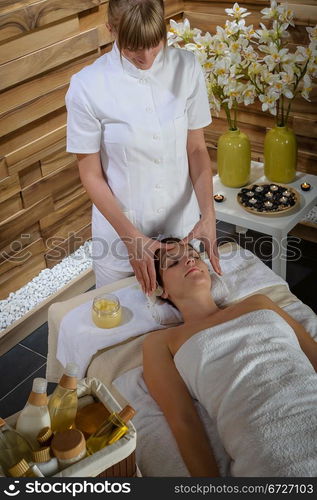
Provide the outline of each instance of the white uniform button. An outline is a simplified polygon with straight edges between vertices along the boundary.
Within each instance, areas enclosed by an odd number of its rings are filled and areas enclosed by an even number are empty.
[[[146,108],[146,112],[150,113],[154,112],[153,111],[152,107],[148,106]]]
[[[163,188],[163,185],[161,184],[156,184],[155,187],[155,189],[159,190]]]
[[[164,212],[164,208],[160,208],[157,210],[157,214],[158,213],[160,214]]]
[[[158,140],[159,139],[159,135],[155,134],[154,133],[153,138],[154,140]]]
[[[160,159],[155,159],[154,162],[156,164],[160,164]]]

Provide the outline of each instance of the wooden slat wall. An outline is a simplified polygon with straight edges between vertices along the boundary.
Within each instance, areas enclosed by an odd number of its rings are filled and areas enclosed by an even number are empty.
[[[111,48],[112,38],[105,25],[107,18],[107,0],[2,0],[0,6],[0,300],[24,285],[44,268],[53,266],[91,237],[91,203],[80,181],[75,156],[65,152],[66,121],[65,96],[71,75],[75,73]],[[166,17],[180,17],[184,11],[183,0],[166,0]]]
[[[79,180],[75,155],[65,153],[66,115],[64,99],[71,75],[75,73],[111,48],[111,37],[105,26],[107,15],[107,0],[2,0],[0,8],[0,299],[7,297],[9,293],[21,287],[46,267],[51,267],[91,237],[90,228],[91,204]],[[211,0],[202,1],[165,0],[167,21],[170,17],[178,21],[188,16],[193,26],[212,32],[217,24],[223,24],[225,20],[224,8],[232,6],[232,3]],[[317,98],[315,89],[312,102],[297,101],[292,118],[292,124],[298,136],[300,148],[299,168],[308,172],[317,173],[316,137],[317,133],[316,115],[312,113]],[[273,124],[272,117],[261,112],[258,106],[241,109],[239,120],[240,126],[251,138],[254,159],[262,158],[264,130]],[[291,6],[297,13],[297,27],[293,34],[293,43],[301,43],[305,24],[314,25],[317,21],[317,8],[315,0],[302,0]],[[226,121],[222,113],[205,132],[214,165],[216,143],[220,133],[226,129]],[[239,3],[252,10],[252,21],[256,24],[259,19],[259,11],[268,3],[263,0],[253,1],[248,0]]]

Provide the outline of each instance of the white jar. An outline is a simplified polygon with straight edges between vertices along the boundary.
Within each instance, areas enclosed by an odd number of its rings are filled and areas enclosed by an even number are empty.
[[[44,447],[39,450],[33,451],[33,464],[37,466],[37,467],[41,472],[44,476],[49,476],[53,475],[59,471],[58,461],[56,457],[51,457],[50,452],[50,447]]]
[[[57,457],[60,469],[68,467],[77,462],[86,456],[86,442],[83,434],[80,430],[76,429],[71,429],[56,433],[53,439],[51,444],[51,448],[55,456]]]

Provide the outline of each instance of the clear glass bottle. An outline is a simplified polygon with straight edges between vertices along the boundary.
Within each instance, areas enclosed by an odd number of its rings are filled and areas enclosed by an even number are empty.
[[[0,464],[5,474],[7,474],[9,468],[13,467],[17,463],[23,458],[28,461],[30,461],[32,457],[32,449],[28,441],[7,423],[4,419],[0,418]]]
[[[48,405],[51,421],[51,428],[53,432],[60,432],[69,429],[73,426],[77,411],[78,404],[77,387],[77,380],[78,368],[75,363],[67,363],[65,371],[57,386],[51,396]]]
[[[36,465],[41,472],[45,476],[49,476],[53,475],[59,471],[58,461],[56,457],[51,457],[50,452],[50,446],[41,448],[40,450],[33,451],[33,464]]]
[[[56,433],[52,441],[51,447],[52,451],[58,460],[59,466],[61,470],[77,462],[86,456],[86,442],[84,436],[82,432],[76,429],[71,429]]]
[[[44,477],[43,475],[37,467],[36,465],[32,465],[27,462],[26,460],[22,459],[22,460],[17,463],[17,464],[10,468],[8,472],[11,477]]]
[[[48,401],[46,392],[47,388],[47,380],[43,378],[35,378],[33,381],[33,387],[27,402],[25,406],[18,416],[16,426],[16,430],[26,438],[30,443],[33,449],[39,449],[39,444],[37,440],[37,436],[39,432],[43,427],[50,426],[50,417],[47,404]]]
[[[130,405],[126,405],[120,413],[113,412],[99,428],[96,432],[89,437],[86,444],[88,456],[98,451],[108,445],[112,444],[122,437],[128,430],[128,426],[126,424],[132,419],[136,412]]]

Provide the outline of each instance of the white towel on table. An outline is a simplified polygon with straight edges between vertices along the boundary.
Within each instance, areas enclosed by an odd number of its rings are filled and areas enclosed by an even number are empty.
[[[164,328],[155,322],[147,306],[146,298],[138,284],[130,286],[114,292],[119,299],[123,309],[123,319],[120,326],[109,329],[104,329],[96,327],[91,318],[92,300],[80,305],[67,313],[61,321],[58,339],[57,350],[57,358],[64,367],[68,361],[76,362],[79,368],[78,378],[83,378],[92,357],[97,351],[106,347],[117,344],[126,340],[131,337],[137,336],[155,329]]]

